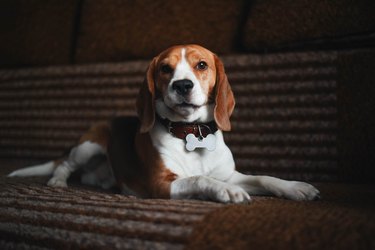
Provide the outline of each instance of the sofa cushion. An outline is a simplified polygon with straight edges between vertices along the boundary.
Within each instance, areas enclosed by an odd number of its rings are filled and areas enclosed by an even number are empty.
[[[52,188],[45,185],[49,177],[15,178],[8,178],[3,175],[30,162],[29,160],[16,160],[8,161],[0,160],[0,249],[9,249],[158,249],[246,249],[250,247],[260,249],[372,249],[375,245],[373,234],[375,227],[375,218],[374,214],[375,186],[359,184],[315,184],[321,191],[322,201],[299,202],[270,197],[252,197],[252,203],[240,205],[221,204],[206,201],[182,200],[139,199],[118,194],[114,191],[105,191],[81,185],[74,179],[69,182],[70,188]]]
[[[80,31],[77,38],[78,40],[76,58],[76,62],[91,62],[120,61],[132,59],[147,58],[154,56],[163,50],[173,45],[179,44],[198,43],[218,53],[228,53],[233,51],[233,43],[241,13],[242,1],[190,1],[177,3],[173,0],[163,1],[139,1],[98,0],[94,1],[85,1],[82,8]]]
[[[105,191],[83,186],[74,181],[69,183],[70,188],[53,188],[46,186],[47,177],[21,178],[8,178],[4,175],[22,166],[26,161],[8,161],[0,160],[0,249],[128,249],[183,249],[196,222],[202,219],[209,212],[224,205],[211,202],[177,200],[139,199],[118,194],[113,191]]]
[[[296,202],[283,200],[275,198],[256,197],[251,205],[226,206],[215,210],[205,216],[203,220],[197,223],[191,235],[187,249],[247,249],[252,248],[268,250],[273,249],[346,249],[350,250],[359,249],[373,249],[375,245],[373,234],[375,230],[375,217],[374,213],[375,205],[375,190],[373,185],[325,184],[317,185],[322,193],[322,200],[314,202]]]
[[[336,48],[341,47],[348,48],[368,46],[374,43],[375,21],[373,14],[375,11],[375,5],[373,1],[363,0],[358,1],[348,0],[318,0],[314,1],[302,0],[289,0],[285,1],[271,0],[260,0],[256,1],[252,1],[249,7],[249,12],[246,23],[244,26],[243,40],[244,46],[247,50],[256,51],[260,51],[290,49],[305,49],[310,47],[321,48]]]

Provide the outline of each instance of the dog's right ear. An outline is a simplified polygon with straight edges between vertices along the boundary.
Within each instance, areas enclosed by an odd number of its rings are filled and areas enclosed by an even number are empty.
[[[151,62],[147,70],[145,78],[143,84],[141,85],[139,93],[137,98],[136,105],[137,113],[141,123],[140,128],[140,133],[145,133],[151,130],[154,125],[155,121],[155,77],[156,63],[158,58],[156,56]]]
[[[215,102],[216,103],[214,111],[214,117],[217,125],[220,130],[224,131],[230,131],[231,129],[230,117],[233,111],[235,106],[235,102],[234,95],[229,84],[227,76],[225,72],[224,66],[221,60],[215,55],[214,55],[216,70],[217,71],[216,76],[216,80],[215,89],[216,93]]]

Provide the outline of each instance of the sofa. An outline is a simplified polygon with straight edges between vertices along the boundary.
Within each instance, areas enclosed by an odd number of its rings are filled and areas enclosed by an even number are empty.
[[[370,1],[289,0],[180,2],[172,1],[82,1],[53,1],[20,0],[0,2],[0,118],[0,249],[315,249],[375,249],[375,170],[374,97],[375,36],[374,3]],[[311,182],[321,191],[321,200],[300,202],[265,196],[253,197],[250,204],[221,204],[210,201],[145,199],[122,195],[116,189],[104,190],[79,184],[79,172],[70,179],[68,188],[52,188],[45,185],[49,177],[7,178],[6,174],[18,168],[59,158],[67,152],[90,125],[119,116],[135,115],[135,100],[146,69],[151,58],[171,44],[198,43],[217,53],[222,59],[236,98],[236,108],[231,119],[233,131],[225,133],[225,140],[233,152],[237,169],[246,174],[269,175],[285,179]]]

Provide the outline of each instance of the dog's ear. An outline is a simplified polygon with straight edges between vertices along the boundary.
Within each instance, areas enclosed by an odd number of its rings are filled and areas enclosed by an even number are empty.
[[[151,62],[147,70],[145,78],[143,83],[140,88],[137,99],[136,104],[137,113],[140,120],[140,132],[145,133],[151,130],[155,122],[155,82],[154,77],[155,79],[155,71],[156,67],[157,57],[155,57]]]
[[[218,128],[224,131],[230,131],[231,129],[230,117],[234,109],[235,103],[235,99],[227,78],[225,71],[224,66],[220,59],[215,55],[214,55],[216,70],[215,98],[215,103],[216,103],[214,111],[214,117]]]

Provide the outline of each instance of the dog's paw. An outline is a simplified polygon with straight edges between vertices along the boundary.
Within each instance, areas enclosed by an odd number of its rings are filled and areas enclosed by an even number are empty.
[[[248,193],[240,187],[234,186],[226,185],[222,187],[220,187],[214,195],[214,199],[220,202],[227,203],[247,203],[251,201],[251,199]]]
[[[60,187],[64,188],[68,187],[66,181],[55,177],[53,177],[48,181],[47,185],[51,187]]]
[[[318,189],[317,189],[313,186],[307,183],[303,182],[291,181],[293,182],[289,182],[282,195],[286,198],[293,200],[299,201],[308,200],[313,200],[321,198],[319,197],[320,193]]]

